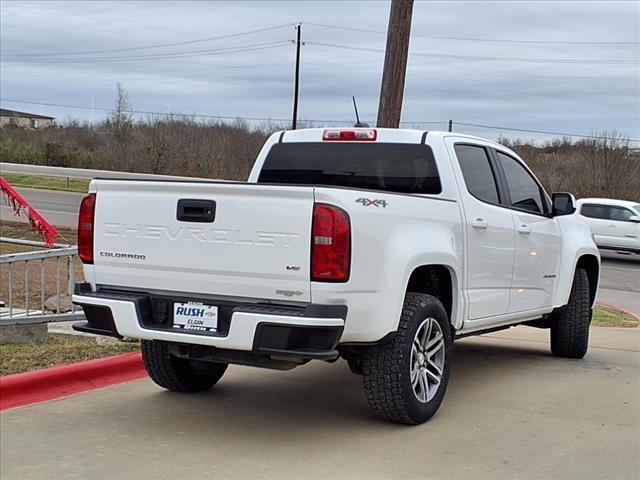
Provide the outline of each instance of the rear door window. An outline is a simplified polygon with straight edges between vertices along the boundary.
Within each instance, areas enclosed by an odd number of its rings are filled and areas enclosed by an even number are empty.
[[[497,186],[490,162],[488,154],[484,147],[471,145],[457,144],[454,148],[459,162],[467,189],[475,197],[487,203],[498,204],[499,200]]]
[[[259,183],[273,183],[336,186],[416,194],[438,194],[442,192],[441,184],[431,147],[421,144],[319,142],[301,142],[299,143],[280,143],[272,146],[266,158],[258,180]]]

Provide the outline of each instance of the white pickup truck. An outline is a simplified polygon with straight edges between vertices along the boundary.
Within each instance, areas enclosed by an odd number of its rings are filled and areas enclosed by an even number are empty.
[[[524,324],[550,329],[552,354],[577,359],[586,355],[592,310],[599,280],[600,258],[587,225],[574,212],[574,199],[569,193],[554,194],[552,200],[518,155],[493,141],[451,133],[393,129],[351,128],[284,131],[273,134],[263,146],[247,182],[124,180],[94,179],[79,213],[78,245],[87,283],[79,284],[72,300],[84,308],[87,321],[74,325],[77,330],[99,334],[142,339],[142,355],[150,377],[160,386],[176,392],[204,391],[220,380],[229,363],[288,370],[314,359],[330,361],[345,357],[352,371],[363,376],[366,395],[373,414],[396,423],[415,424],[429,420],[442,402],[450,374],[454,339]]]

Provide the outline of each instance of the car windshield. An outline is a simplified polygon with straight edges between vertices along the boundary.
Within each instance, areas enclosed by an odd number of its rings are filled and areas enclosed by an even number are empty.
[[[632,206],[633,210],[635,210],[637,215],[640,215],[640,204],[639,204]]]

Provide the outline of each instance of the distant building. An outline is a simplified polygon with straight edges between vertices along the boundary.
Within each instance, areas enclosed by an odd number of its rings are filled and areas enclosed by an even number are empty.
[[[36,114],[5,109],[0,109],[0,127],[4,127],[10,125],[19,127],[36,129],[49,127],[54,125],[56,118],[47,116]]]

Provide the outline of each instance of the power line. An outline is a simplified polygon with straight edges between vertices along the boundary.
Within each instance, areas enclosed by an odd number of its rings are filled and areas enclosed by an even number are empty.
[[[636,42],[586,41],[533,40],[511,39],[482,38],[474,37],[464,37],[424,34],[412,33],[410,37],[419,37],[452,40],[484,42],[503,43],[530,44],[556,45],[640,45],[640,42]],[[386,34],[386,32],[382,31],[365,29],[308,22],[302,22],[306,25],[339,30],[361,32],[365,33]]]
[[[455,125],[461,125],[489,129],[511,131],[529,133],[533,133],[551,135],[567,137],[575,137],[591,139],[596,139],[609,140],[611,137],[592,135],[584,135],[568,133],[553,132],[536,130],[528,130],[524,129],[507,127],[486,125],[461,122],[455,121]],[[631,142],[640,142],[640,139],[627,139]]]
[[[90,107],[78,105],[43,102],[38,102],[14,99],[0,98],[0,101],[11,103],[25,104],[46,106],[67,108],[83,110],[92,110],[109,112],[113,111],[113,108],[99,107]],[[194,114],[190,114],[170,112],[169,115],[179,117],[189,117],[215,119],[232,120],[236,119],[256,121],[278,121],[289,122],[291,119],[275,118],[247,117],[216,115]],[[136,110],[124,110],[123,113],[142,115],[154,115],[167,116],[167,112],[148,111]]]
[[[284,24],[281,25],[241,32],[205,38],[178,42],[150,45],[151,46],[120,48],[116,49],[86,51],[66,52],[54,52],[30,54],[2,54],[6,57],[39,57],[62,56],[111,53],[160,48],[170,47],[191,44],[206,42],[223,39],[231,38],[280,29],[286,27],[292,26],[294,24]]]
[[[288,45],[292,42],[288,40],[273,42],[257,44],[253,44],[215,49],[156,54],[132,56],[104,57],[92,59],[88,58],[59,59],[41,60],[35,60],[31,59],[25,60],[1,60],[5,63],[49,64],[98,63],[106,63],[126,61],[140,61],[164,59],[184,58],[202,56],[210,56],[231,53],[237,53],[261,50]]]
[[[148,111],[134,110],[126,110],[125,113],[141,115],[155,115],[163,117],[172,116],[178,117],[229,120],[264,121],[285,122],[289,123],[292,119],[286,118],[249,117],[199,114],[188,114],[184,113]],[[564,137],[571,137],[593,139],[609,139],[609,137],[600,136],[526,129],[500,126],[470,123],[455,121],[455,125],[459,125],[496,130],[500,130],[549,135]],[[77,105],[30,101],[5,98],[0,98],[1,102],[35,105],[68,108],[82,110],[92,110],[91,107]],[[401,121],[400,124],[405,125],[446,125],[448,121]],[[320,119],[304,119],[303,122],[322,123],[340,123],[353,124],[353,119],[342,120]],[[114,108],[94,107],[93,110],[111,112]],[[640,142],[640,139],[627,139],[631,142]]]
[[[183,117],[212,119],[231,120],[266,121],[291,122],[291,118],[253,117],[231,116],[182,113],[174,112],[163,112],[153,111],[131,110],[127,110],[123,113],[142,115],[151,115]],[[0,101],[10,103],[24,104],[45,106],[66,108],[82,110],[94,110],[99,111],[112,112],[114,108],[98,107],[90,107],[78,105],[43,102],[38,102],[14,99],[6,98],[0,98]],[[353,123],[352,119],[346,120],[314,119],[302,119],[301,122],[308,122],[347,123]],[[441,122],[425,122],[428,123],[443,123]]]
[[[599,64],[622,65],[637,65],[639,61],[616,59],[563,59],[541,58],[503,57],[461,55],[428,53],[422,52],[409,52],[410,56],[418,56],[470,61],[494,61],[520,63],[548,63],[571,64]],[[354,47],[345,45],[306,41],[305,44],[341,49],[371,52],[376,53],[384,53],[385,50],[362,47]]]
[[[282,62],[257,63],[243,64],[237,64],[229,65],[225,63],[219,63],[213,64],[207,63],[194,68],[184,68],[164,70],[158,70],[154,68],[148,70],[144,69],[140,70],[133,70],[126,73],[133,74],[147,74],[152,75],[172,73],[199,72],[215,69],[216,72],[221,71],[244,69],[250,69],[279,66],[280,67],[290,66],[292,62]],[[607,80],[612,78],[615,79],[615,77],[607,77]],[[597,78],[602,79],[602,77],[598,77]]]
[[[537,130],[533,130],[501,126],[489,125],[470,123],[455,121],[455,125],[460,125],[481,128],[496,130],[501,130],[518,132],[529,133],[533,133],[558,136],[567,137],[572,137],[590,139],[599,139],[608,140],[610,137],[594,135],[589,135],[569,133],[555,132]],[[423,122],[401,122],[401,124],[408,124],[421,125]],[[631,142],[640,142],[640,139],[627,139]]]
[[[118,56],[91,58],[55,58],[40,60],[33,58],[13,59],[1,60],[6,63],[58,64],[89,63],[106,63],[128,61],[142,61],[162,59],[172,59],[214,55],[230,53],[239,53],[271,48],[292,44],[291,40],[275,42],[251,44],[238,46],[203,50],[194,50],[153,54],[126,56]],[[425,52],[409,52],[413,56],[449,59],[465,61],[495,61],[511,63],[534,63],[579,64],[622,65],[638,65],[639,61],[619,59],[568,59],[513,57],[478,56],[430,53]],[[334,48],[375,53],[384,53],[384,50],[378,49],[319,42],[306,41],[305,44]]]

